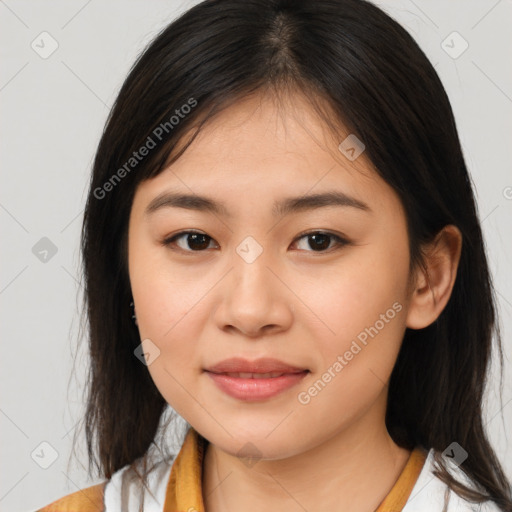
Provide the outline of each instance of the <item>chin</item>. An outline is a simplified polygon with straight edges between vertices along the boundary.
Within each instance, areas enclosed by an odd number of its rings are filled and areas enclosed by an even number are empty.
[[[288,458],[309,449],[304,445],[304,436],[298,436],[301,441],[300,445],[294,442],[294,437],[290,435],[290,432],[283,428],[282,432],[272,432],[272,429],[255,429],[253,424],[250,429],[236,428],[232,424],[229,429],[231,436],[224,431],[219,436],[218,432],[212,436],[202,435],[206,438],[219,449],[233,456],[249,459],[248,464],[252,464],[260,460],[278,460]]]

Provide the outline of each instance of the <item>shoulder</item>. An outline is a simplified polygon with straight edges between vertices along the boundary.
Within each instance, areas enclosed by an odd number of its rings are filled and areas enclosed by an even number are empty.
[[[149,494],[146,489],[139,475],[142,469],[138,463],[136,472],[131,465],[126,465],[113,474],[110,479],[103,482],[86,488],[65,496],[37,510],[37,512],[137,512],[141,496],[144,495],[146,505],[163,507],[167,484],[175,456],[156,464],[154,470],[150,472],[148,479]]]
[[[144,504],[144,509],[155,510],[162,510],[165,502],[167,485],[170,475],[174,457],[172,458],[160,461],[154,465],[147,478],[147,487],[143,482],[141,476],[143,471],[141,464],[136,464],[136,468],[130,465],[125,466],[112,475],[111,479],[106,483],[104,501],[107,512],[137,512],[143,500]]]
[[[48,505],[37,510],[36,512],[102,512],[105,510],[104,505],[104,494],[106,482],[104,482],[86,488],[65,496],[53,502]]]
[[[457,494],[453,491],[439,478],[433,473],[436,468],[434,461],[434,449],[429,449],[424,465],[402,512],[423,512],[444,511],[445,498],[448,503],[446,510],[449,512],[502,512],[500,508],[492,501],[487,501],[483,503],[474,503],[467,500]],[[448,462],[447,466],[451,474],[459,481],[474,490],[475,486],[458,466],[452,462]]]

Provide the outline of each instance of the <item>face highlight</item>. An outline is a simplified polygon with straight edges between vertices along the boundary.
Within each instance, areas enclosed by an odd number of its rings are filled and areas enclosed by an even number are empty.
[[[297,95],[293,111],[282,110],[265,97],[253,97],[228,108],[203,129],[193,143],[175,163],[137,188],[129,222],[129,271],[141,340],[150,339],[160,353],[147,368],[164,399],[210,442],[232,455],[244,449],[273,460],[305,452],[370,417],[383,425],[388,381],[405,331],[408,300],[409,250],[405,215],[397,194],[375,173],[364,153],[352,162],[341,153],[310,105]],[[270,357],[308,372],[296,384],[267,399],[249,400],[238,399],[221,390],[205,369],[234,356],[251,361]]]

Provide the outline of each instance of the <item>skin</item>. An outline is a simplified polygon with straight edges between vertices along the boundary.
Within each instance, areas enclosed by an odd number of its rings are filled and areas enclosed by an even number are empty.
[[[461,236],[456,227],[447,226],[427,251],[430,283],[419,269],[408,282],[409,256],[405,214],[397,195],[376,173],[364,153],[352,162],[336,149],[343,138],[335,139],[307,101],[297,93],[292,102],[277,103],[267,96],[252,96],[228,108],[205,127],[183,156],[156,177],[141,184],[135,194],[129,224],[129,271],[141,340],[149,339],[160,352],[147,368],[165,400],[209,442],[203,465],[203,497],[207,512],[279,510],[349,510],[353,512],[374,510],[391,489],[411,454],[394,443],[385,428],[387,386],[406,327],[417,329],[431,324],[439,315],[450,297],[460,256]],[[203,369],[234,355],[250,359],[270,356],[311,371],[301,383],[274,397],[256,402],[243,402],[221,392]],[[329,206],[274,219],[271,211],[274,200],[331,190],[342,191],[369,205],[371,213],[349,207]],[[397,302],[403,307],[365,346],[306,405],[298,400],[298,393],[307,391],[367,327],[372,326]],[[173,207],[162,208],[148,215],[143,211],[156,196],[168,190],[205,195],[223,203],[233,217]],[[166,247],[161,241],[189,228],[209,235],[200,252],[186,235]],[[250,264],[235,251],[248,235],[254,238],[264,251]],[[337,249],[335,239],[327,238],[322,253],[303,232],[328,231],[350,241]],[[258,461],[253,466],[237,455],[240,450]]]

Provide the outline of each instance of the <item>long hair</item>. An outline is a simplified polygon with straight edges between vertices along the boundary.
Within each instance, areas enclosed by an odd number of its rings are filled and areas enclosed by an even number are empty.
[[[157,434],[167,404],[134,352],[141,342],[130,312],[131,293],[127,261],[128,222],[134,193],[141,182],[159,174],[165,166],[179,158],[203,126],[219,112],[252,93],[282,94],[302,91],[330,127],[341,123],[366,144],[365,153],[381,177],[396,191],[405,209],[412,271],[419,267],[426,269],[422,249],[447,224],[457,225],[463,236],[462,250],[455,284],[448,304],[433,324],[421,330],[407,330],[389,383],[386,425],[391,436],[400,447],[435,449],[439,475],[458,494],[476,502],[491,499],[505,510],[512,510],[509,484],[484,430],[482,403],[494,340],[502,364],[501,339],[496,314],[496,302],[473,192],[449,99],[433,66],[408,32],[376,6],[364,0],[206,0],[188,10],[164,29],[139,56],[121,88],[105,126],[94,161],[83,224],[81,242],[90,363],[85,421],[90,471],[93,465],[107,478],[126,465],[144,460]],[[470,454],[461,467],[479,491],[454,480],[443,463],[442,452],[455,440]],[[178,145],[193,126],[197,129],[184,145]],[[142,156],[137,152],[143,146],[150,149]]]

